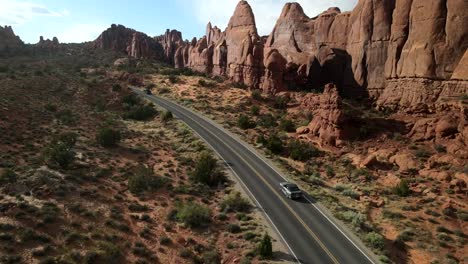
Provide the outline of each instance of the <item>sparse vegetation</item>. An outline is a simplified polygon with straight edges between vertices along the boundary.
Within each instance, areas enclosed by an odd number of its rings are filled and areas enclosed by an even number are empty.
[[[100,146],[107,148],[116,146],[120,141],[121,139],[121,134],[119,130],[113,129],[108,127],[104,127],[104,128],[99,129],[96,136],[96,140]]]
[[[248,129],[254,128],[256,126],[255,122],[251,120],[248,116],[244,115],[240,115],[239,119],[238,119],[237,123],[240,128],[245,130]]]
[[[305,161],[309,160],[309,159],[317,156],[320,155],[320,151],[313,146],[307,143],[305,143],[299,140],[294,140],[289,142],[288,147],[289,154],[292,159],[301,161]]]
[[[265,233],[258,247],[258,252],[261,257],[265,259],[271,258],[273,255],[271,238],[269,235]]]
[[[190,227],[198,227],[210,223],[211,219],[211,214],[210,209],[202,205],[192,202],[188,202],[178,206],[177,211],[176,218],[181,222]]]
[[[409,186],[408,182],[404,179],[403,179],[393,188],[393,192],[397,195],[402,196],[400,197],[405,197],[409,195],[410,195],[411,191],[409,187]]]
[[[136,170],[135,174],[131,175],[128,180],[128,187],[130,191],[134,194],[140,194],[146,191],[155,191],[163,186],[167,183],[167,179],[159,176],[155,176],[151,169],[143,166],[139,166]]]
[[[249,210],[251,206],[249,201],[247,199],[243,198],[239,192],[234,192],[230,194],[221,202],[220,207],[222,211],[247,212]]]
[[[191,173],[191,178],[193,181],[208,185],[209,186],[215,186],[225,181],[225,175],[220,169],[218,165],[216,160],[211,153],[203,152],[199,157],[196,163],[195,168],[192,174]]]

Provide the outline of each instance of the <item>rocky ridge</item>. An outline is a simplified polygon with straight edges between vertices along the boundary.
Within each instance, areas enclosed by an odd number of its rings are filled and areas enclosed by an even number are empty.
[[[22,40],[17,36],[15,35],[11,26],[6,26],[4,27],[0,26],[0,52],[12,49],[16,49],[21,47],[23,44]]]

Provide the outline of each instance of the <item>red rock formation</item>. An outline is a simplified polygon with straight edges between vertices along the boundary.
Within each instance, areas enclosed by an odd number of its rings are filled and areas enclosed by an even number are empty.
[[[335,85],[331,84],[327,84],[323,94],[312,98],[307,104],[310,105],[314,113],[314,117],[310,124],[305,128],[299,128],[297,132],[307,133],[318,138],[322,144],[334,146],[339,145],[341,140],[348,138],[350,132],[347,127],[347,121],[342,109],[342,102],[337,89]]]
[[[189,63],[188,67],[196,71],[208,73],[211,73],[213,68],[213,61],[212,63],[214,45],[212,44],[208,45],[207,37],[205,36],[196,42],[196,39],[193,40],[191,46],[189,50]]]
[[[94,46],[97,48],[112,50],[125,53],[129,56],[136,58],[149,58],[162,60],[164,57],[164,52],[160,43],[143,33],[125,27],[121,25],[112,24],[110,28],[103,32],[94,42]]]
[[[54,49],[58,47],[60,43],[56,37],[52,37],[54,38],[52,40],[48,39],[44,40],[43,36],[40,36],[39,42],[35,46],[44,49]]]
[[[4,27],[0,26],[0,52],[7,50],[10,50],[20,48],[23,44],[23,43],[19,37],[15,35],[11,27],[12,26],[6,26]]]
[[[244,83],[245,84],[252,88],[260,88],[260,78],[263,72],[263,43],[257,32],[255,20],[251,7],[246,1],[239,1],[235,11],[229,22],[228,26],[225,33],[226,46],[228,47],[227,58],[227,72],[230,79],[234,82]]]

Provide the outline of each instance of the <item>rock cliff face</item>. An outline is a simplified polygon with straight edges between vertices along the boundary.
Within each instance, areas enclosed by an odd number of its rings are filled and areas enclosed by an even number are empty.
[[[143,33],[125,27],[121,25],[112,24],[110,28],[103,32],[94,42],[94,46],[97,48],[112,50],[125,53],[130,57],[139,58],[148,58],[162,60],[164,57],[164,50],[162,46],[159,42]]]
[[[10,26],[6,26],[4,27],[0,26],[0,52],[7,50],[15,49],[20,48],[23,44],[23,43],[19,37],[15,35],[11,27]]]
[[[460,96],[468,92],[468,51],[468,2],[464,0],[385,0],[360,0],[353,11],[343,13],[337,8],[330,8],[314,18],[308,17],[298,3],[286,3],[271,34],[263,38],[258,35],[253,12],[247,1],[239,1],[226,29],[222,31],[208,23],[206,30],[206,35],[199,40],[183,41],[181,32],[168,30],[165,35],[153,39],[163,47],[166,61],[178,68],[189,67],[195,70],[229,77],[231,81],[244,83],[252,89],[261,89],[266,93],[275,93],[287,90],[307,90],[321,87],[330,82],[335,84],[342,96],[369,96],[375,99],[378,107],[411,112],[434,112],[443,98]],[[113,26],[96,41],[98,46],[120,50],[133,54],[134,46],[128,51],[128,41],[135,32],[119,26]],[[150,43],[137,39],[135,46],[142,46],[135,56],[151,57]]]

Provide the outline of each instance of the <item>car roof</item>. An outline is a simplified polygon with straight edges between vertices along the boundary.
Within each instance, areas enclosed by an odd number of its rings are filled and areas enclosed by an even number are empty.
[[[291,187],[297,187],[297,185],[293,183],[289,182],[284,182],[280,183],[282,186]]]

